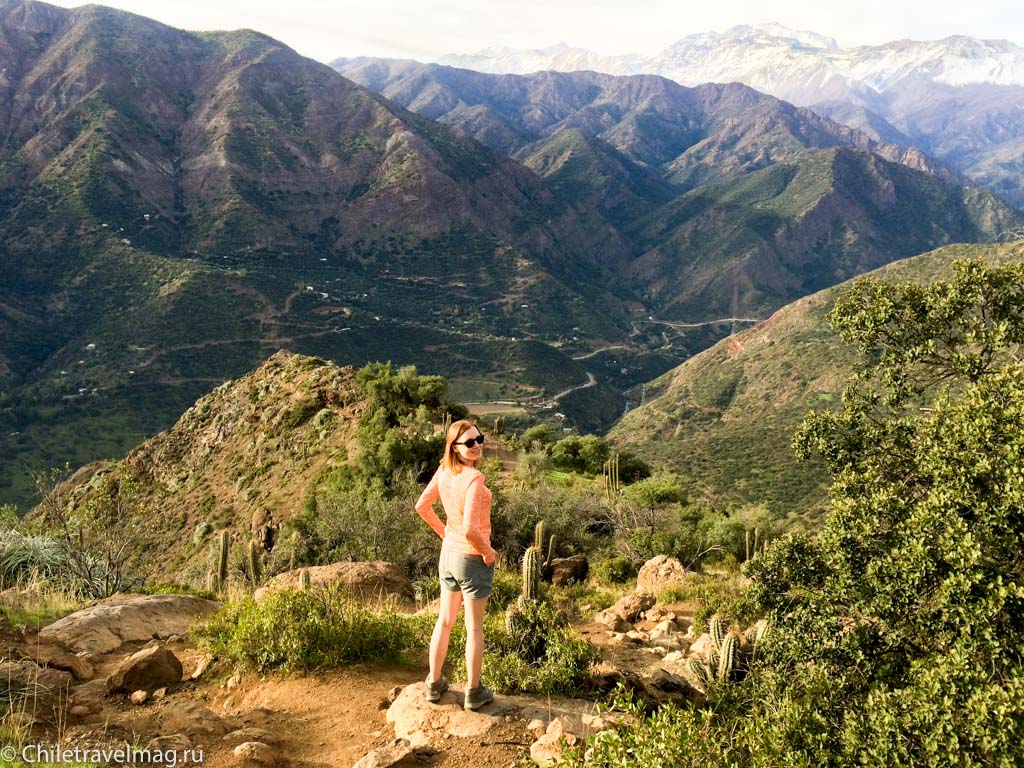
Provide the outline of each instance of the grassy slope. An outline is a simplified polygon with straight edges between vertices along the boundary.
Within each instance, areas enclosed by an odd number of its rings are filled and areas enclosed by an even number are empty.
[[[647,402],[621,419],[609,434],[616,443],[629,446],[658,461],[664,461],[683,474],[707,498],[739,504],[765,504],[775,515],[816,514],[824,501],[828,479],[819,465],[797,463],[790,449],[791,436],[805,411],[835,404],[855,360],[855,350],[842,342],[828,327],[826,316],[847,284],[842,284],[791,303],[757,326],[722,341],[651,383],[647,389]],[[947,275],[953,259],[980,256],[994,264],[1024,261],[1024,245],[954,245],[888,265],[870,274],[883,280],[927,282]]]

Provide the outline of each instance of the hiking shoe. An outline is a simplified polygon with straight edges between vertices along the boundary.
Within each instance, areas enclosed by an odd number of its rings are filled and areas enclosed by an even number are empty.
[[[438,681],[433,682],[429,681],[425,681],[425,697],[428,702],[435,702],[439,701],[442,695],[449,687],[448,682],[446,677],[442,675]]]
[[[492,690],[482,685],[475,688],[470,688],[465,691],[464,709],[472,711],[476,710],[489,703],[495,698]]]

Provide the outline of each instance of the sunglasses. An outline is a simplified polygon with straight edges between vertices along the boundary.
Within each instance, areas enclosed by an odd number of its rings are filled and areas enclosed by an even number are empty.
[[[457,445],[463,445],[467,447],[467,448],[471,448],[478,444],[482,446],[484,442],[484,435],[480,434],[475,438],[471,438],[462,442],[454,443]]]

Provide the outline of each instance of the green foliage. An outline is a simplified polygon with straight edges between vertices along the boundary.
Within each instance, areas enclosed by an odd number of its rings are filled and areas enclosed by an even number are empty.
[[[526,450],[533,451],[548,446],[553,440],[552,428],[548,424],[542,423],[529,428],[523,432],[519,439],[520,442]]]
[[[360,418],[356,434],[358,446],[355,456],[355,473],[373,483],[390,486],[404,470],[411,468],[419,474],[437,463],[442,452],[444,435],[434,433],[433,422],[448,414],[461,418],[467,414],[464,408],[444,400],[445,382],[441,376],[418,376],[415,366],[407,366],[395,372],[390,363],[371,363],[358,371],[356,382],[368,400],[367,408]]]
[[[265,672],[275,669],[309,671],[358,662],[382,662],[399,660],[404,652],[417,648],[421,639],[412,619],[392,610],[370,608],[351,599],[341,584],[334,583],[315,589],[288,589],[271,592],[258,603],[250,598],[226,604],[211,619],[197,626],[196,635],[214,655],[231,660],[242,668]]]
[[[590,667],[599,659],[596,649],[573,630],[564,614],[546,600],[519,600],[508,607],[505,615],[489,613],[485,621],[486,645],[481,676],[496,690],[507,693],[528,693],[570,696],[588,692],[590,688]],[[450,647],[460,647],[464,640],[464,627],[459,624],[453,632]],[[456,675],[465,674],[464,658],[458,658]]]
[[[64,560],[59,542],[53,537],[37,534],[25,534],[15,530],[0,531],[0,582],[7,587],[29,579],[34,575],[47,579],[57,579],[64,572]]]
[[[632,560],[620,555],[616,555],[596,561],[592,566],[592,572],[599,582],[606,585],[627,583],[635,578],[638,570]]]
[[[859,345],[867,357],[844,392],[841,411],[809,415],[794,441],[800,453],[819,452],[833,475],[832,510],[817,541],[799,536],[784,537],[747,565],[755,601],[774,616],[773,640],[767,657],[796,695],[810,666],[832,681],[832,695],[815,702],[820,744],[832,764],[1012,765],[1022,761],[1024,657],[1017,639],[1024,620],[1024,567],[1018,554],[1024,545],[1024,367],[1012,354],[1024,336],[1024,317],[1019,310],[1024,292],[1024,269],[1015,266],[997,269],[975,262],[959,262],[952,279],[927,286],[885,286],[862,280],[830,315],[841,335]],[[813,717],[803,702],[802,717]]]
[[[304,540],[304,554],[314,563],[324,564],[344,560],[384,560],[395,563],[413,575],[428,575],[436,565],[437,536],[413,511],[414,505],[422,490],[411,470],[407,469],[405,475],[393,477],[390,488],[365,477],[353,477],[348,466],[323,479],[291,524]]]

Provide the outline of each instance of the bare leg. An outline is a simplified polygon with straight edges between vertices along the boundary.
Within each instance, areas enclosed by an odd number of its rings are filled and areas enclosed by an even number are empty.
[[[467,688],[479,688],[484,646],[483,637],[483,624],[488,598],[470,599],[465,601],[465,621],[467,630],[466,651],[467,675]]]
[[[438,619],[433,630],[429,653],[429,682],[435,682],[440,679],[444,662],[446,658],[451,631],[456,621],[463,600],[462,591],[452,591],[442,588],[440,592],[440,603]]]

